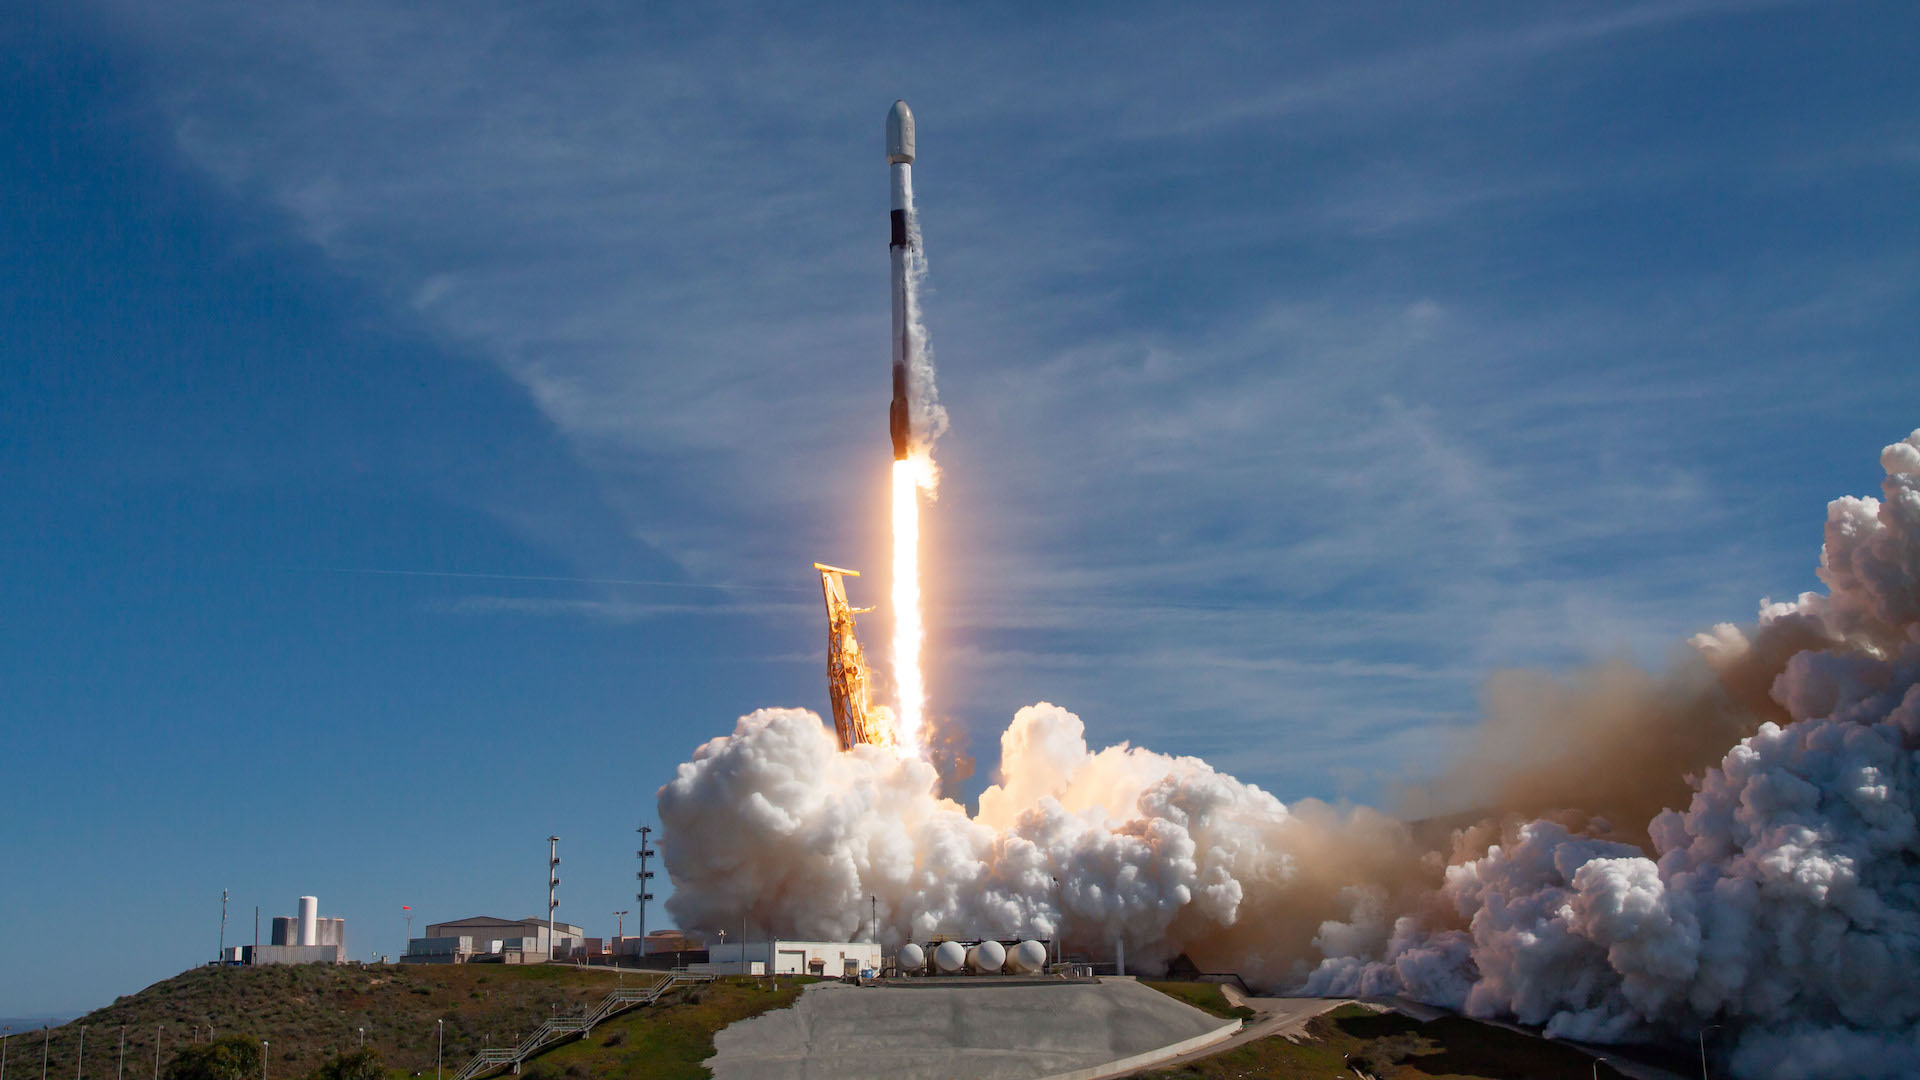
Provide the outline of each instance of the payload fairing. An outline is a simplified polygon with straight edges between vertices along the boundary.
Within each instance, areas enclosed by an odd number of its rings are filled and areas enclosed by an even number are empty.
[[[915,157],[914,118],[903,99],[893,104],[886,121],[886,152],[891,174],[890,242],[892,310],[892,399],[889,412],[889,426],[895,460],[907,460],[912,447],[910,403],[911,354],[908,274],[917,233],[913,219],[911,168]]]

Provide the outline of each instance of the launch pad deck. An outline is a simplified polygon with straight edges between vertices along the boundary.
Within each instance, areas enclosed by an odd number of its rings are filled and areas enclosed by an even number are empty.
[[[910,984],[861,987],[832,982],[810,985],[794,1005],[728,1026],[715,1036],[716,1055],[706,1062],[717,1080],[941,1080],[961,1075],[983,1080],[1036,1080],[1067,1076],[1082,1078],[1117,1075],[1229,1038],[1241,1024],[1225,1021],[1128,979],[1061,980],[955,976],[913,979]]]

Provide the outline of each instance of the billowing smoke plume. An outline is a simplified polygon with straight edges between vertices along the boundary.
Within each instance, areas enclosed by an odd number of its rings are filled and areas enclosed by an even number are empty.
[[[1611,667],[1566,680],[1503,675],[1492,688],[1484,752],[1440,780],[1457,797],[1478,791],[1483,815],[1430,845],[1422,831],[1365,810],[1338,812],[1310,800],[1288,805],[1199,761],[1122,746],[1090,752],[1079,718],[1045,703],[1021,710],[1001,740],[1001,782],[983,794],[977,816],[938,796],[931,766],[864,747],[843,755],[814,713],[763,709],[702,747],[659,794],[675,917],[687,928],[830,938],[869,934],[867,896],[879,898],[878,938],[891,942],[934,934],[1061,936],[1068,950],[1103,956],[1122,938],[1130,961],[1149,968],[1184,952],[1202,966],[1324,993],[1401,993],[1484,1017],[1511,1017],[1561,1035],[1606,1042],[1685,1037],[1714,1024],[1738,1074],[1752,1077],[1907,1076],[1920,1046],[1920,612],[1920,431],[1882,452],[1884,499],[1840,499],[1830,506],[1820,574],[1829,591],[1764,605],[1756,627],[1720,626],[1694,640],[1702,664],[1657,676]]]
[[[1771,667],[1770,697],[1783,722],[1765,721],[1697,781],[1687,810],[1662,810],[1646,828],[1653,855],[1544,821],[1525,824],[1480,857],[1448,866],[1438,893],[1388,924],[1383,904],[1357,906],[1354,918],[1322,927],[1326,959],[1308,985],[1319,993],[1403,993],[1482,1016],[1511,1016],[1561,1035],[1603,1041],[1685,1034],[1719,1022],[1737,1030],[1734,1070],[1749,1077],[1912,1076],[1920,1037],[1920,836],[1916,826],[1916,752],[1920,750],[1920,431],[1882,452],[1884,500],[1844,498],[1830,504],[1820,575],[1830,592],[1765,605],[1751,634],[1725,624],[1694,640],[1711,664],[1745,678]]]
[[[1266,981],[1289,978],[1320,922],[1346,911],[1339,892],[1350,881],[1389,881],[1418,862],[1401,826],[1366,810],[1344,818],[1311,801],[1292,807],[1193,758],[1174,758],[1122,745],[1090,753],[1079,717],[1044,703],[1020,710],[1002,738],[1001,783],[983,792],[978,817],[938,795],[932,766],[866,746],[842,753],[815,713],[771,708],[741,718],[733,734],[707,742],[658,795],[667,866],[676,888],[668,909],[683,927],[750,935],[773,933],[820,940],[868,934],[869,895],[878,898],[878,938],[891,944],[934,934],[1061,937],[1068,947],[1106,958],[1115,939],[1125,939],[1129,960],[1151,968],[1183,952]]]

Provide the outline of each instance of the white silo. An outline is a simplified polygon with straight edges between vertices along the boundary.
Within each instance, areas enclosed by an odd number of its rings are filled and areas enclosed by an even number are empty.
[[[1001,971],[1006,961],[1006,950],[998,941],[988,940],[976,945],[967,952],[967,965],[973,972],[981,974],[995,974]]]
[[[958,972],[965,966],[967,958],[967,950],[957,942],[948,941],[940,943],[935,949],[933,957],[935,969],[945,974],[953,974]]]
[[[317,898],[313,896],[301,896],[298,903],[299,946],[314,946],[318,944],[317,917]]]
[[[909,942],[900,948],[896,960],[898,969],[902,974],[923,972],[926,965],[926,955],[922,947],[915,943]]]
[[[1043,971],[1047,958],[1047,950],[1038,940],[1025,940],[1016,945],[1008,957],[1008,966],[1015,974],[1034,974]]]

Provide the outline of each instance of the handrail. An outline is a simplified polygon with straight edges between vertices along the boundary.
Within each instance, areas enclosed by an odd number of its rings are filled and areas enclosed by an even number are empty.
[[[655,1002],[671,990],[685,986],[711,982],[714,975],[674,970],[658,981],[645,986],[615,988],[590,1011],[580,1016],[550,1017],[515,1048],[490,1048],[481,1050],[454,1075],[453,1080],[473,1080],[486,1072],[503,1065],[517,1066],[541,1049],[569,1035],[586,1035],[597,1024],[620,1012]]]

